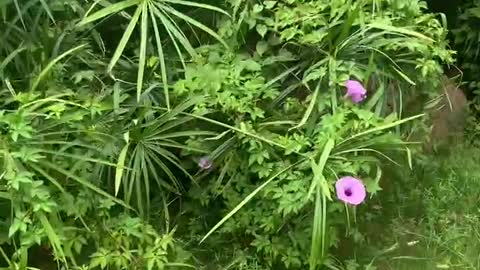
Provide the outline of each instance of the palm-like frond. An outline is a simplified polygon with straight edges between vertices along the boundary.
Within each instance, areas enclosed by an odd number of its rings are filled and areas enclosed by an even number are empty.
[[[216,135],[214,132],[199,130],[177,130],[196,118],[185,115],[185,111],[197,103],[198,99],[193,98],[169,110],[161,111],[160,115],[152,119],[147,118],[148,112],[139,117],[136,122],[127,127],[128,139],[118,157],[115,182],[115,190],[117,194],[122,186],[124,200],[128,203],[136,197],[136,205],[142,214],[147,214],[142,211],[150,209],[150,192],[154,192],[160,195],[172,192],[179,195],[183,190],[182,177],[193,181],[193,178],[183,166],[181,160],[172,150],[186,149],[190,151],[195,150],[186,146],[182,142],[186,138]],[[150,182],[156,183],[156,189],[151,189]],[[174,170],[178,170],[182,175],[177,174]]]
[[[126,8],[137,5],[136,10],[123,34],[122,38],[117,46],[108,66],[108,72],[112,75],[113,68],[119,60],[122,55],[135,27],[140,22],[141,33],[140,38],[140,51],[137,78],[137,101],[139,101],[142,91],[144,75],[146,55],[146,49],[148,38],[148,30],[150,23],[154,30],[157,53],[159,58],[163,84],[164,95],[167,108],[170,109],[170,102],[165,59],[162,47],[162,39],[159,29],[158,22],[161,22],[164,28],[171,40],[184,66],[185,62],[179,45],[181,45],[191,56],[195,56],[195,51],[186,36],[176,22],[176,19],[182,20],[209,34],[223,44],[227,46],[220,36],[213,30],[197,20],[177,10],[171,6],[172,4],[200,8],[222,13],[228,16],[228,13],[217,7],[192,1],[176,0],[163,1],[151,0],[126,0],[113,4],[111,4],[92,14],[88,15],[79,22],[79,27],[125,10]]]

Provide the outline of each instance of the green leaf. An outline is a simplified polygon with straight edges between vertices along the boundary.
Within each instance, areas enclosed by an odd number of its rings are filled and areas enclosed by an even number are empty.
[[[265,7],[268,9],[272,9],[275,5],[277,2],[278,1],[264,1]]]
[[[114,14],[127,8],[133,5],[134,5],[138,4],[140,0],[126,0],[113,4],[112,4],[107,7],[102,9],[103,10],[98,11],[91,15],[81,20],[77,25],[79,27],[107,16]]]
[[[117,196],[120,187],[123,174],[124,170],[124,166],[127,152],[129,146],[128,142],[123,148],[120,153],[118,159],[116,167],[115,176],[115,196]]]
[[[60,238],[59,238],[54,229],[50,223],[49,219],[43,213],[37,212],[36,214],[38,217],[45,231],[50,242],[56,253],[61,257],[63,261],[66,261],[64,252],[62,247]]]
[[[215,11],[221,13],[230,17],[230,14],[224,10],[221,9],[217,7],[207,4],[199,3],[191,1],[177,0],[163,0],[166,2],[182,5],[194,7],[198,7],[204,9]]]
[[[54,65],[67,56],[80,49],[87,45],[83,44],[73,48],[63,53],[47,64],[47,65],[40,73],[33,82],[32,86],[30,91],[33,92],[35,91],[41,81],[46,75]]]
[[[267,32],[267,26],[266,26],[262,24],[257,24],[256,26],[256,30],[261,37],[263,38]]]
[[[182,13],[166,5],[162,5],[161,8],[167,12],[172,14],[177,17],[195,26],[203,31],[207,33],[216,39],[227,48],[228,48],[228,46],[226,42],[216,33],[211,29],[193,18]]]
[[[65,170],[56,165],[46,161],[41,161],[42,165],[58,172],[72,179],[76,182],[85,187],[109,199],[118,204],[123,206],[128,209],[133,209],[129,206],[124,202],[112,196],[103,190],[88,181],[77,176],[68,171]]]
[[[331,200],[330,190],[327,182],[323,174],[323,171],[332,150],[335,144],[333,139],[328,139],[324,147],[318,163],[317,165],[313,159],[310,160],[311,166],[314,176],[312,183],[312,187],[316,183],[316,187],[315,206],[313,222],[312,242],[309,261],[310,269],[315,270],[317,266],[325,258],[326,246],[325,242],[326,236],[326,210],[327,198]]]
[[[148,12],[147,5],[148,1],[144,1],[142,7],[142,13],[141,28],[140,47],[140,51],[138,68],[137,81],[137,103],[138,101],[139,103],[142,90],[144,73],[146,57],[146,51],[148,23]]]
[[[256,52],[261,56],[267,51],[269,46],[268,42],[263,41],[259,41],[258,43],[257,41],[256,48]]]
[[[21,231],[25,232],[27,227],[25,223],[21,220],[17,218],[14,218],[13,222],[10,226],[8,236],[10,239],[17,231]]]
[[[9,54],[0,64],[0,78],[2,73],[5,68],[18,54],[28,48],[25,48],[27,47],[20,45],[22,46],[20,46]]]
[[[233,209],[226,215],[213,227],[207,233],[201,240],[200,243],[201,243],[206,239],[213,233],[221,226],[230,218],[236,213],[246,204],[257,194],[271,182],[279,176],[289,170],[294,166],[301,162],[297,162],[297,163],[291,165],[281,170],[275,174],[261,185],[258,187],[253,191],[246,197]]]
[[[379,183],[381,178],[382,172],[380,168],[380,167],[377,166],[377,174],[375,179],[373,180],[365,180],[364,182],[367,192],[370,196],[370,197],[374,196],[377,192],[382,190]]]
[[[107,71],[111,74],[113,68],[117,62],[120,58],[133,31],[137,23],[142,12],[143,6],[144,5],[139,5],[136,10],[133,16],[124,32],[120,41],[115,51],[109,64],[108,65]]]
[[[261,13],[259,12],[263,11],[264,6],[259,4],[255,4],[253,7],[253,12],[256,13]]]
[[[154,31],[157,50],[158,58],[159,56],[161,75],[164,92],[165,102],[168,110],[170,110],[170,103],[169,94],[168,83],[166,67],[165,59],[162,45],[158,27],[154,12],[154,9],[150,9],[150,14],[153,27]]]
[[[390,123],[385,124],[381,126],[370,129],[363,132],[358,133],[344,140],[337,145],[339,145],[358,137],[366,135],[372,133],[380,131],[394,127],[421,117],[425,116],[425,114],[421,114],[413,116],[403,119]]]
[[[290,130],[293,129],[297,129],[301,127],[306,123],[312,112],[316,103],[317,103],[318,95],[320,89],[321,81],[319,81],[310,101],[309,105],[301,120],[296,126],[291,128]]]
[[[416,31],[410,30],[404,27],[398,27],[390,25],[388,25],[380,23],[372,23],[367,25],[368,28],[374,28],[384,30],[393,33],[402,34],[416,37],[432,43],[436,42],[431,38],[420,33]]]

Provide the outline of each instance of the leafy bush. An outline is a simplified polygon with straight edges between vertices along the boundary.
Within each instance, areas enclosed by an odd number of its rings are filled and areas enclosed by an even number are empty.
[[[480,36],[480,32],[478,30],[478,25],[480,21],[480,4],[476,1],[464,1],[460,8],[461,13],[458,17],[457,25],[452,31],[454,38],[454,47],[459,51],[458,64],[462,71],[463,79],[465,87],[471,97],[471,115],[469,118],[468,134],[470,141],[473,141],[477,144],[476,138],[479,133],[480,128],[478,124],[478,112],[480,111],[479,102],[479,93],[480,85],[476,75],[480,71],[478,64],[480,49],[478,42]]]
[[[342,175],[361,176],[371,196],[380,190],[379,181],[384,162],[411,152],[401,140],[401,129],[391,133],[387,128],[399,125],[398,116],[403,115],[407,100],[430,96],[442,71],[438,60],[451,61],[450,53],[445,47],[443,28],[433,16],[422,14],[422,6],[413,1],[406,6],[392,2],[359,3],[310,1],[282,2],[267,1],[263,4],[244,3],[236,6],[239,20],[248,24],[240,27],[241,34],[249,38],[246,45],[231,28],[240,24],[227,21],[219,26],[228,43],[236,45],[238,52],[225,51],[219,46],[207,46],[199,49],[199,58],[187,67],[184,80],[179,80],[173,89],[177,96],[197,94],[207,97],[205,101],[197,105],[199,111],[214,111],[210,114],[225,128],[219,142],[192,140],[191,146],[206,148],[217,168],[206,172],[201,185],[190,189],[189,211],[202,219],[191,220],[187,229],[195,239],[206,240],[209,259],[211,251],[217,249],[220,265],[236,265],[240,268],[302,269],[309,266],[314,269],[319,265],[339,265],[329,254],[330,248],[339,247],[344,234],[351,236],[358,242],[362,242],[362,233],[350,223],[364,221],[361,216],[353,217],[353,210],[331,201],[333,183]],[[344,82],[350,78],[359,79],[377,86],[367,103],[355,106],[342,96]],[[227,260],[223,249],[224,245],[233,245],[235,259]],[[198,237],[206,229],[202,224],[214,228],[204,237]],[[252,53],[245,52],[243,47],[255,49]],[[221,221],[215,225],[211,222],[216,219]]]
[[[413,136],[424,135],[423,101],[437,95],[442,76],[442,63],[452,63],[452,52],[447,47],[445,30],[434,15],[425,13],[425,3],[414,0],[383,0],[361,1],[339,0],[228,1],[222,6],[179,0],[158,1],[150,0],[96,1],[90,4],[78,0],[21,2],[9,0],[0,3],[2,42],[0,46],[1,110],[0,117],[2,160],[4,167],[1,177],[2,222],[5,234],[0,251],[7,266],[12,269],[24,269],[28,267],[90,269],[149,269],[182,268],[229,269],[352,269],[356,247],[367,244],[364,225],[375,217],[374,205],[384,171],[393,165],[402,170],[412,169],[412,156],[418,150],[407,141]],[[334,184],[342,176],[353,176],[361,179],[368,193],[367,206],[352,207],[335,199]],[[38,266],[32,259],[38,251],[51,253],[53,258],[45,257],[50,266]],[[357,89],[345,91],[346,82],[353,83]]]

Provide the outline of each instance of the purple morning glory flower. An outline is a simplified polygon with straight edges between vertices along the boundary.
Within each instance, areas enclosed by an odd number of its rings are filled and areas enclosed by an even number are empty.
[[[198,165],[199,167],[204,170],[207,170],[211,168],[213,164],[210,158],[208,157],[203,157],[199,159]]]
[[[347,80],[345,84],[347,91],[346,95],[351,98],[352,102],[354,103],[358,103],[362,101],[366,98],[367,94],[366,90],[360,82],[355,80]]]
[[[359,205],[365,200],[366,196],[366,190],[364,185],[361,180],[355,178],[350,176],[340,178],[335,185],[338,199],[346,203],[353,205]]]

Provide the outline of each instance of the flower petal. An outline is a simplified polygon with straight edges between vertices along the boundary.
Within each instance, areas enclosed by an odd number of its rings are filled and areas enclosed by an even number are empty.
[[[346,176],[339,179],[335,184],[337,196],[338,199],[346,203],[353,205],[358,205],[362,203],[366,197],[366,190],[361,180],[355,178],[350,176]]]
[[[346,95],[349,96],[354,103],[358,103],[362,101],[366,98],[367,91],[359,81],[355,80],[347,80],[345,84],[347,91]]]

